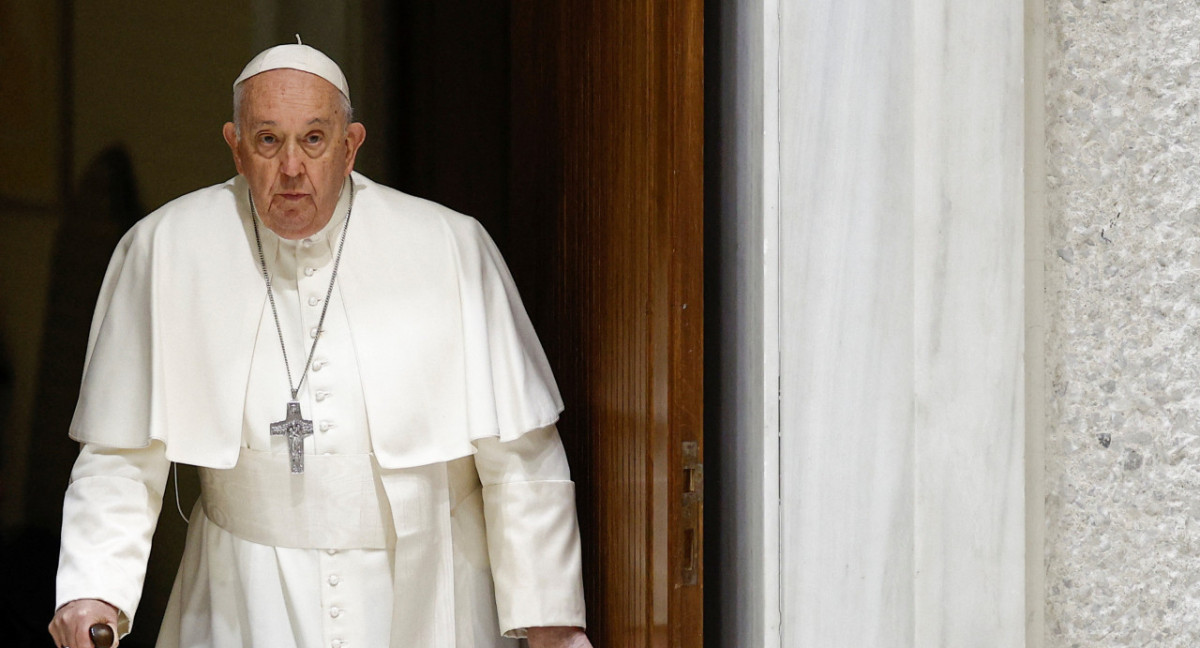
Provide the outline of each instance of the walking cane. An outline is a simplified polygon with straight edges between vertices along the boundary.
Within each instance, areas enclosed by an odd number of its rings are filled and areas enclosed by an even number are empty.
[[[89,632],[94,648],[111,648],[114,640],[114,634],[110,626],[103,623],[97,623],[90,627]]]

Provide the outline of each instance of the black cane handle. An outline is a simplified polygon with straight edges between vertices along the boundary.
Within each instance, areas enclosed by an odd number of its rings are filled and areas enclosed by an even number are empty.
[[[89,634],[95,648],[111,648],[114,641],[114,634],[112,629],[108,624],[100,623],[90,626]]]

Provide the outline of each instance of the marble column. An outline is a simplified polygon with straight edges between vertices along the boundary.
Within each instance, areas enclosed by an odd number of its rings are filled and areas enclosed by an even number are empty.
[[[915,289],[915,501],[917,646],[1018,646],[1024,643],[1025,504],[1024,493],[1024,189],[1023,3],[1018,0],[932,0],[916,2],[914,259]]]
[[[1023,6],[1019,0],[825,0],[780,2],[779,96],[781,617],[783,646],[1020,646],[1024,641],[1023,149]]]

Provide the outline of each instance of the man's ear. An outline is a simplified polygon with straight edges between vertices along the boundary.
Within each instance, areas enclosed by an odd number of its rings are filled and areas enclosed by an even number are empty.
[[[242,165],[240,157],[240,153],[238,147],[238,140],[235,125],[231,122],[226,122],[223,127],[222,132],[224,138],[231,151],[235,166],[239,174],[242,174]]]
[[[357,153],[359,149],[365,141],[366,135],[365,127],[361,122],[356,122],[349,125],[346,132],[347,152],[347,156],[345,173],[349,174],[353,169]]]

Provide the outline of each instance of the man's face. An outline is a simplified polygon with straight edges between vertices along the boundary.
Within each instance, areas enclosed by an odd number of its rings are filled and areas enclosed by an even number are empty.
[[[339,91],[327,81],[313,74],[291,69],[276,69],[262,73],[245,80],[239,114],[240,136],[232,123],[225,124],[223,134],[231,149],[238,172],[247,178],[256,209],[266,226],[283,238],[298,239],[313,235],[328,223],[338,200],[344,179],[352,170],[357,151],[365,138],[365,129],[358,122],[347,126]]]

